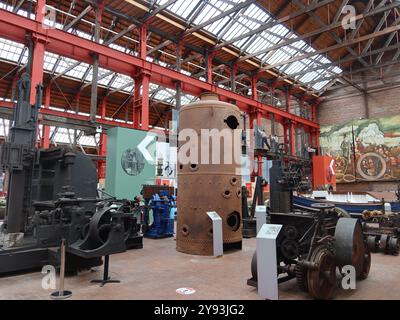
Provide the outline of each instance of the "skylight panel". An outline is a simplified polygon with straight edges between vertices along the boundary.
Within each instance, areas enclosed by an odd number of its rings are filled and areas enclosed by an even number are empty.
[[[205,29],[223,40],[228,41],[257,28],[273,20],[268,11],[256,4],[252,4],[245,8],[205,27]],[[246,53],[252,54],[276,45],[289,39],[295,39],[299,37],[296,34],[283,24],[278,24],[270,28],[252,36],[232,43]],[[304,41],[299,39],[299,40],[271,52],[266,51],[255,56],[265,63],[272,65],[309,53],[317,51]],[[197,25],[214,17],[231,8],[244,0],[210,0],[203,8],[195,19],[193,24]],[[309,59],[305,59],[277,67],[280,71],[289,75],[307,70],[307,68],[312,68],[318,63],[323,65],[332,63],[327,57],[321,55],[317,55]],[[188,18],[200,1],[187,1],[179,0],[167,9],[172,12],[184,18]],[[307,79],[315,74],[311,73],[300,76],[302,78]],[[168,0],[160,0],[156,3],[160,5],[164,4]],[[342,72],[340,68],[336,68],[334,72],[338,74]]]
[[[338,73],[336,74],[342,73],[343,70],[340,68],[336,66],[331,70],[336,73]]]
[[[292,63],[291,63],[289,67],[287,68],[285,72],[290,75],[291,74],[299,72],[305,69],[307,67],[305,66],[306,62],[305,61],[299,62],[301,61],[297,61]]]
[[[58,55],[52,53],[46,52],[45,51],[44,60],[44,69],[49,71],[53,70],[55,64],[59,57]]]
[[[187,18],[188,16],[200,1],[200,0],[191,1],[183,0],[178,0],[178,1],[168,8],[168,10],[184,18]],[[164,0],[163,3],[159,4],[164,4],[168,0]]]
[[[107,70],[105,73],[111,73],[97,82],[101,85],[108,86],[109,82],[110,82],[114,75],[114,74]]]
[[[318,91],[319,90],[320,90],[327,85],[330,81],[328,79],[327,81],[323,81],[316,84],[312,86],[312,88]]]
[[[1,38],[0,39],[0,58],[11,61],[16,62],[18,62],[22,52],[24,48],[24,45],[16,42]]]
[[[117,89],[121,88],[125,86],[133,81],[133,79],[128,76],[122,74],[118,74],[118,75],[115,79],[112,86],[113,88]],[[126,86],[125,88],[127,88]]]
[[[306,74],[301,78],[298,80],[304,83],[310,82],[314,80],[316,78],[320,76],[320,74],[318,72],[315,71],[311,72],[310,72]]]

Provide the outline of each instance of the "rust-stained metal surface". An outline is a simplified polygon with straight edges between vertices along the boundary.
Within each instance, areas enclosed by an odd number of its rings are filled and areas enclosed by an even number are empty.
[[[231,247],[241,248],[242,234],[241,189],[241,176],[240,167],[234,159],[240,159],[241,153],[241,140],[233,137],[241,132],[241,115],[239,109],[234,105],[219,101],[216,95],[210,94],[203,94],[200,101],[184,106],[179,113],[179,127],[181,134],[183,129],[194,129],[199,137],[199,142],[194,148],[198,150],[198,163],[185,163],[178,160],[178,191],[177,208],[178,212],[177,227],[177,250],[185,253],[201,255],[213,255],[212,223],[207,214],[208,211],[215,211],[222,217],[224,248]],[[224,140],[215,135],[211,135],[215,140],[209,139],[209,145],[204,144],[204,139],[200,143],[201,129],[218,129],[218,135],[221,131],[232,139],[232,144],[226,144],[224,149]],[[220,146],[213,154],[212,147],[216,140],[220,142]],[[189,145],[184,142],[180,142],[180,152]],[[205,155],[207,148],[209,150],[208,165]],[[220,164],[216,164],[216,157],[219,152]]]

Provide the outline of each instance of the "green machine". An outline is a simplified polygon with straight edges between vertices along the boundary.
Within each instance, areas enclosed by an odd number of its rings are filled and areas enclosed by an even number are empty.
[[[150,184],[154,184],[155,180],[155,167],[156,135],[143,131],[124,128],[116,127],[108,130],[107,141],[106,192],[111,195],[119,199],[124,199],[133,200],[138,194],[139,196],[142,189],[142,185]]]

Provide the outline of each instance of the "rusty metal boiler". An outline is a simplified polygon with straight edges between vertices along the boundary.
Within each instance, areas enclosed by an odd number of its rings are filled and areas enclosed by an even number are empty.
[[[212,160],[212,139],[210,139],[209,146],[204,146],[204,141],[198,142],[198,163],[184,163],[178,159],[177,236],[176,234],[177,251],[199,255],[213,255],[212,221],[207,215],[207,211],[215,211],[222,217],[224,250],[234,248],[241,249],[242,239],[241,184],[240,164],[233,159],[240,159],[241,153],[241,144],[240,139],[233,139],[235,129],[241,130],[241,115],[239,109],[234,105],[219,101],[217,95],[210,93],[204,93],[199,101],[182,107],[179,113],[179,128],[181,133],[183,129],[194,129],[200,141],[201,129],[215,129],[220,130],[224,129],[232,135],[233,140],[236,145],[233,149],[233,144],[224,150],[224,141],[220,139],[220,164],[215,164]],[[209,164],[204,163],[201,158],[202,148],[209,149]],[[224,151],[231,154],[233,162],[224,161]],[[179,147],[181,152],[184,142],[180,142]]]

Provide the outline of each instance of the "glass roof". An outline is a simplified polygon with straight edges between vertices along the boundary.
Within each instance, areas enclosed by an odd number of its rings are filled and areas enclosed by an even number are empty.
[[[255,56],[260,59],[264,65],[273,65],[300,55],[307,53],[315,52],[315,49],[302,40],[299,40],[275,50],[268,52],[267,49],[289,39],[294,39],[298,37],[297,35],[282,24],[278,24],[257,34],[235,42],[233,44],[246,54],[255,54],[261,50],[268,53],[261,53]],[[275,21],[273,17],[263,8],[256,4],[250,4],[250,5],[236,12],[222,18],[215,22],[204,27],[204,29],[216,36],[219,40],[229,41],[249,32],[267,23]],[[339,74],[343,71],[338,67],[333,66],[326,68],[324,65],[332,63],[329,59],[322,55],[316,54],[309,59],[305,59],[284,65],[277,68],[280,72],[289,76],[294,75],[294,79],[307,86],[310,82],[312,88],[317,91],[321,89],[331,81],[326,81],[326,72],[333,74]],[[167,10],[196,25],[203,23],[219,15],[245,0],[178,0],[173,4]],[[312,72],[307,72],[307,68],[315,70],[316,65],[320,65],[322,69]],[[169,1],[167,0],[157,0],[157,4],[162,5]]]
[[[203,28],[221,40],[227,41],[237,37],[273,20],[271,16],[267,11],[256,4],[252,4]],[[321,89],[330,82],[322,79],[327,78],[327,74],[338,74],[343,71],[338,67],[325,68],[324,65],[332,62],[322,55],[314,55],[313,57],[278,67],[279,71],[293,78],[306,85],[310,83],[312,88],[316,90]],[[177,0],[173,5],[169,6],[167,10],[196,25],[204,22],[223,13],[244,0]],[[44,70],[53,76],[62,75],[80,81],[83,85],[92,81],[92,68],[88,64],[80,62],[45,51]],[[254,54],[260,51],[276,45],[283,41],[298,37],[283,25],[279,24],[260,33],[234,43],[244,54]],[[300,40],[273,51],[256,55],[265,65],[278,63],[296,56],[316,51],[304,41]],[[131,77],[116,73],[100,68],[99,73],[99,85],[108,88],[114,92],[119,91],[129,94],[133,93],[133,81]],[[0,38],[0,59],[12,62],[22,66],[27,63],[28,51],[22,44]],[[151,85],[151,93],[152,99],[168,103],[175,104],[175,90],[168,89],[155,85]],[[83,38],[92,39],[91,35],[71,28],[68,32],[73,32]],[[182,98],[182,104],[190,103],[198,98],[184,94]],[[112,48],[129,53],[133,53],[129,49],[113,44],[109,44]],[[12,11],[13,7],[0,1],[0,8]],[[24,16],[28,16],[27,12],[20,9],[17,13]],[[156,0],[158,5],[164,4],[169,0]],[[56,24],[56,28],[62,29],[64,25]],[[321,66],[321,70],[316,70],[316,66]],[[182,69],[181,73],[190,74]],[[314,69],[308,73],[307,69]],[[35,18],[31,13],[30,17]],[[153,61],[149,56],[148,60]]]

